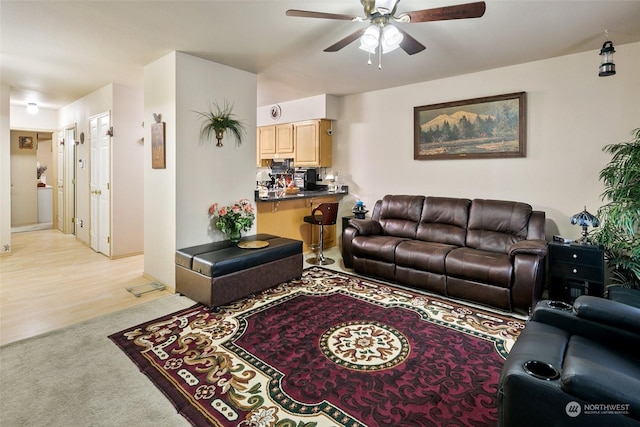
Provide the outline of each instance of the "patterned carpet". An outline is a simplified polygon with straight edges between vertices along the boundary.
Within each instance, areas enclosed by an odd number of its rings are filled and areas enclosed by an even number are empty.
[[[330,270],[316,267],[305,270],[302,280],[290,282],[212,312],[200,305],[128,329],[110,337],[164,393],[179,411],[194,425],[247,426],[485,426],[495,425],[497,420],[497,386],[500,369],[516,337],[524,326],[523,321]]]

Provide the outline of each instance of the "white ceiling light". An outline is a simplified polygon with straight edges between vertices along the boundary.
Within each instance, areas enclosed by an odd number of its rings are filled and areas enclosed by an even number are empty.
[[[397,27],[396,27],[385,22],[383,23],[374,23],[367,28],[360,39],[360,44],[359,48],[371,54],[379,53],[379,61],[378,68],[381,69],[381,54],[390,52],[398,48],[404,37],[403,33],[400,32]],[[371,64],[371,57],[369,56],[368,64]]]
[[[28,103],[27,107],[26,108],[27,113],[31,114],[33,115],[38,113],[39,109],[36,103]]]
[[[382,37],[381,44],[383,52],[384,53],[390,52],[398,48],[403,39],[403,35],[394,25],[388,25],[383,28],[382,33]]]
[[[367,52],[371,53],[375,53],[379,43],[380,33],[380,28],[376,25],[370,25],[365,31],[360,40],[361,43],[359,48]]]

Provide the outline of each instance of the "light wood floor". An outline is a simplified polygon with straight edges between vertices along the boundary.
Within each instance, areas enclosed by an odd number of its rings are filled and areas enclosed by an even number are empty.
[[[41,334],[102,315],[117,311],[172,294],[174,290],[155,291],[136,297],[125,289],[146,284],[151,281],[143,276],[143,255],[129,257],[112,260],[77,241],[74,235],[67,235],[53,229],[12,234],[12,255],[0,257],[0,345]],[[339,249],[335,247],[326,251],[326,255],[336,260],[329,268],[344,272]],[[311,266],[305,262],[304,268]],[[306,253],[305,259],[312,254]]]
[[[125,288],[150,283],[149,279],[143,277],[143,255],[112,260],[77,241],[74,235],[66,235],[56,230],[43,230],[12,234],[12,255],[0,257],[0,345],[36,335],[105,314],[123,309],[172,294],[172,290],[156,291],[144,294],[137,298]]]

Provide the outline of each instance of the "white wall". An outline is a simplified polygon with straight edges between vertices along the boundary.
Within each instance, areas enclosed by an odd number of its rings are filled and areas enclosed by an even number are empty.
[[[256,124],[256,102],[257,80],[255,75],[178,52],[174,52],[145,67],[145,125],[153,122],[153,113],[161,113],[166,126],[167,169],[151,169],[150,126],[145,127],[145,274],[169,286],[175,286],[175,249],[227,238],[211,228],[206,211],[212,202],[227,204],[245,198],[253,199],[255,182]],[[216,147],[216,142],[200,141],[199,134],[201,123],[195,111],[207,111],[212,100],[223,106],[225,99],[234,105],[233,112],[237,118],[245,123],[247,132],[242,144],[238,146],[226,136],[223,141],[224,147]]]
[[[115,134],[112,138],[112,177],[111,181],[112,189],[112,241],[111,252],[113,258],[142,253],[144,249],[144,131],[142,123],[144,119],[144,92],[142,87],[136,87],[113,84],[113,95],[112,124]]]
[[[10,108],[10,127],[14,130],[47,130],[52,131],[58,128],[58,110],[46,109],[40,108],[37,114],[33,115],[26,112],[26,106],[18,106],[12,105]]]
[[[8,85],[4,84],[0,84],[0,256],[11,254],[11,199],[10,154],[10,89]]]
[[[243,198],[254,199],[255,182],[257,75],[178,52],[177,85],[177,105],[178,141],[176,173],[177,206],[176,227],[176,243],[179,248],[228,238],[216,229],[210,230],[210,223],[207,213],[208,208],[214,201],[227,206]],[[217,140],[201,141],[199,133],[202,122],[195,112],[209,111],[211,101],[223,106],[225,100],[233,106],[234,117],[245,124],[246,133],[240,146],[225,132],[223,147],[216,147]]]
[[[169,286],[175,286],[174,269],[175,263],[174,256],[176,248],[176,108],[176,52],[172,52],[144,67],[144,185],[144,274]],[[162,114],[162,121],[166,123],[166,169],[152,169],[151,160],[151,124],[154,123],[153,113]]]
[[[604,78],[598,77],[599,59],[595,51],[439,80],[344,97],[341,104],[341,115],[334,129],[334,170],[340,170],[347,181],[351,195],[340,208],[347,214],[356,198],[361,198],[370,209],[384,194],[415,194],[475,198],[490,198],[521,201],[547,212],[547,237],[557,233],[574,238],[580,237],[580,228],[569,224],[569,217],[586,207],[594,215],[603,203],[599,198],[603,188],[597,175],[610,158],[602,152],[603,145],[629,140],[631,130],[640,127],[640,43],[616,46],[617,75]],[[413,161],[413,107],[509,93],[527,91],[527,158],[505,159],[478,159]]]
[[[281,114],[278,119],[274,119],[271,115],[271,109],[272,105],[262,106],[257,109],[257,126],[266,126],[274,124],[287,123],[317,119],[327,119],[334,120],[338,119],[339,113],[339,97],[325,94],[314,96],[276,104],[281,108]]]

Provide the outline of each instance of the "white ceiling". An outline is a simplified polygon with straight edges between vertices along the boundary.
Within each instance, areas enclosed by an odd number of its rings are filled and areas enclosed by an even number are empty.
[[[615,46],[640,41],[640,1],[520,0],[488,0],[483,18],[398,25],[428,48],[412,57],[399,49],[382,57],[382,71],[375,65],[367,65],[368,54],[360,50],[356,41],[337,53],[326,53],[322,50],[366,24],[348,21],[287,17],[285,11],[291,8],[362,16],[363,10],[359,0],[235,1],[18,1],[0,0],[0,80],[11,87],[11,105],[22,105],[35,101],[43,108],[59,108],[110,83],[142,84],[144,66],[174,50],[181,51],[258,75],[257,105],[261,106],[319,94],[346,95],[436,79],[585,51],[593,51],[595,74],[599,61],[598,53],[605,39],[603,31],[607,30]],[[467,3],[474,0],[401,0],[398,12]]]

